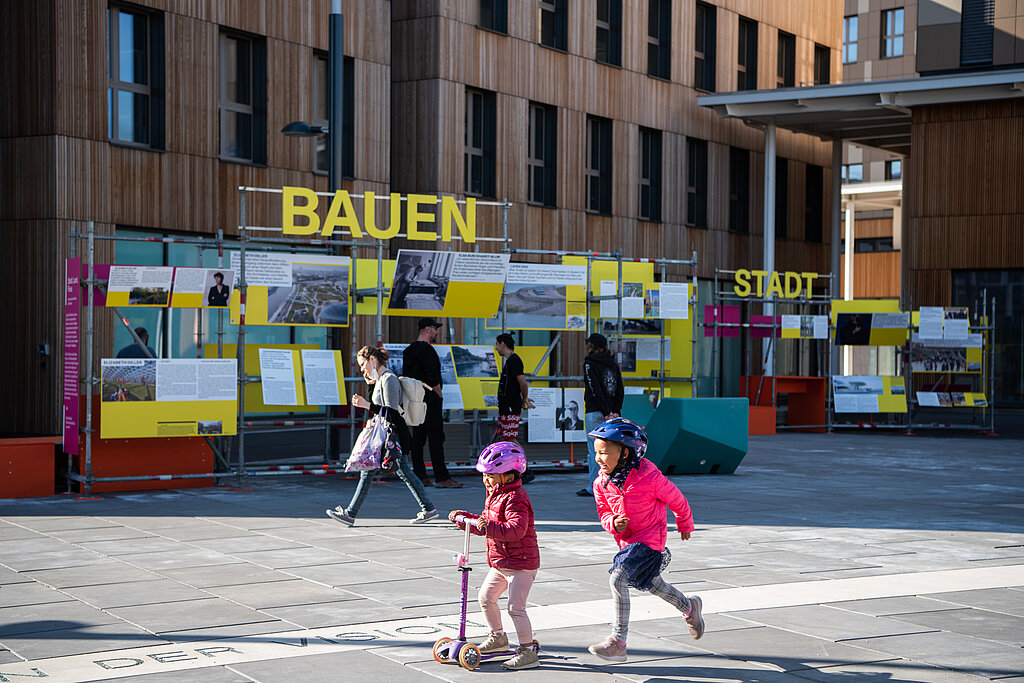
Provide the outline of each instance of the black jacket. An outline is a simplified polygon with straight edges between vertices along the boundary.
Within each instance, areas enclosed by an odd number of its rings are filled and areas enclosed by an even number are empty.
[[[610,413],[620,413],[624,396],[624,389],[619,366],[610,352],[603,350],[586,356],[584,363],[584,377],[585,391],[584,395],[585,413],[599,412],[606,416]]]

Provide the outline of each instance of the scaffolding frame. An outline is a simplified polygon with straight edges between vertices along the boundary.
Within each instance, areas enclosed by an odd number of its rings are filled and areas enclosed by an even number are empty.
[[[766,371],[770,369],[771,385],[771,408],[777,408],[776,378],[779,331],[778,319],[781,315],[778,306],[791,306],[806,307],[819,310],[814,315],[822,315],[822,307],[828,323],[828,335],[825,340],[815,339],[793,339],[793,341],[825,342],[824,359],[819,357],[818,368],[821,376],[831,385],[829,372],[832,362],[832,339],[831,306],[834,283],[832,274],[815,274],[814,281],[824,280],[825,294],[814,294],[813,287],[809,288],[810,294],[794,298],[783,298],[763,296],[751,296],[743,297],[722,289],[723,281],[726,287],[733,282],[737,270],[715,268],[712,308],[715,319],[709,322],[705,317],[703,326],[713,328],[712,358],[713,396],[718,397],[721,391],[721,374],[717,370],[720,340],[718,329],[761,330],[769,331],[763,354],[759,351],[760,378],[757,393],[751,405],[758,407],[764,386]],[[771,323],[754,323],[749,320],[752,314],[748,306],[746,322],[730,323],[718,321],[718,313],[723,305],[762,304],[762,314],[770,317]],[[833,400],[830,388],[826,388],[826,425],[776,425],[776,429],[804,430],[809,429],[832,429],[832,414]],[[802,315],[809,314],[799,310],[797,314]],[[754,340],[748,333],[748,341]]]

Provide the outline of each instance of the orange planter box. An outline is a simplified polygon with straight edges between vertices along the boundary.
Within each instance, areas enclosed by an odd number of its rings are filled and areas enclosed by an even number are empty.
[[[55,444],[61,443],[61,437],[37,437],[6,439],[0,439],[0,498],[52,496],[54,494],[55,472]]]

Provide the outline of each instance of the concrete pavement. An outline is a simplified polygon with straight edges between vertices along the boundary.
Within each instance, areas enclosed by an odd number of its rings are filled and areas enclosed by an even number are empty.
[[[544,474],[528,487],[535,508],[543,565],[530,596],[530,612],[542,649],[542,667],[513,675],[488,662],[474,672],[434,662],[429,646],[458,629],[459,591],[452,555],[461,548],[462,535],[442,521],[414,527],[407,522],[417,510],[412,497],[398,480],[375,485],[354,529],[324,518],[323,508],[347,502],[355,482],[314,476],[248,480],[239,491],[227,487],[156,493],[102,494],[99,500],[77,500],[75,496],[0,501],[0,683],[34,677],[57,681],[212,681],[464,680],[496,674],[541,680],[692,681],[967,681],[1024,679],[1024,442],[1005,439],[953,439],[848,433],[753,437],[750,454],[733,477],[673,477],[693,506],[697,529],[691,541],[670,540],[673,557],[666,579],[704,600],[708,631],[702,641],[692,641],[681,618],[657,598],[634,592],[628,662],[612,666],[591,656],[585,648],[607,636],[611,605],[606,574],[615,546],[597,522],[592,500],[575,497],[584,474]],[[462,490],[427,489],[440,510],[482,508],[483,484],[468,477]],[[474,538],[472,596],[484,576],[483,543]],[[470,601],[471,635],[484,633],[478,607]]]

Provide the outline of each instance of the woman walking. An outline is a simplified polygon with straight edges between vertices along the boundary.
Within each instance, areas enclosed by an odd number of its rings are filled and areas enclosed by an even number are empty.
[[[409,521],[413,524],[421,524],[438,517],[438,513],[431,502],[420,479],[414,473],[409,460],[410,433],[404,419],[399,411],[402,390],[401,383],[397,376],[387,368],[388,352],[383,349],[365,346],[357,352],[357,361],[364,378],[373,387],[370,401],[358,394],[353,395],[353,406],[365,409],[389,422],[397,435],[401,452],[398,462],[397,474],[413,494],[422,511]],[[352,498],[347,507],[338,506],[333,509],[327,509],[326,514],[333,519],[349,526],[353,526],[359,510],[371,488],[373,470],[363,470]]]

